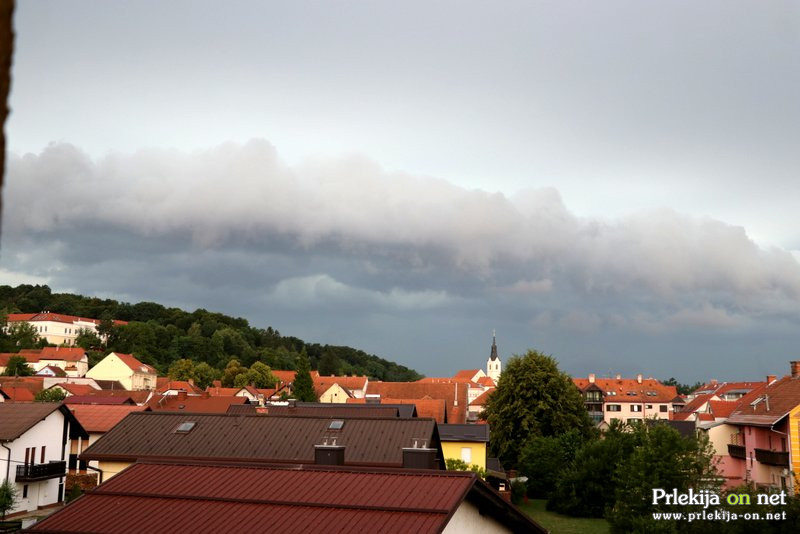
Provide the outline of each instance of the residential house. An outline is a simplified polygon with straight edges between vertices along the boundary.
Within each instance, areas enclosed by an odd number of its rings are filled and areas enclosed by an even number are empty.
[[[154,368],[141,362],[131,354],[117,353],[111,352],[87,372],[86,377],[104,380],[118,380],[126,390],[155,390],[157,383],[157,373]]]
[[[588,378],[573,378],[573,382],[581,392],[590,417],[597,423],[609,424],[615,420],[627,423],[649,419],[670,419],[673,412],[685,405],[685,401],[679,397],[675,386],[667,386],[652,378],[645,378],[640,374],[634,379],[623,379],[619,374],[614,378],[599,378],[594,374],[589,374]]]
[[[190,460],[302,464],[333,463],[350,466],[444,468],[444,460],[435,421],[429,419],[409,418],[382,418],[354,417],[335,419],[326,416],[308,417],[290,417],[186,413],[170,411],[132,412],[83,453],[79,459],[86,461],[98,461],[104,481],[136,461],[155,459],[175,461]]]
[[[69,410],[60,403],[21,403],[5,402],[0,405],[0,482],[9,481],[15,484],[18,492],[18,498],[10,513],[33,511],[62,501],[64,497],[64,485],[66,474],[66,456],[71,440],[88,436]]]
[[[43,389],[44,377],[18,377],[0,376],[0,402],[32,402],[37,394]]]
[[[88,435],[87,439],[75,439],[71,441],[68,463],[68,468],[71,473],[86,471],[88,463],[84,461],[78,462],[79,455],[87,448],[132,412],[149,410],[149,407],[132,404],[66,404],[67,408],[71,411],[75,418]],[[97,468],[97,462],[91,462],[90,467]]]
[[[467,419],[470,422],[476,422],[480,419],[480,414],[485,410],[486,404],[490,395],[494,392],[495,388],[488,388],[485,392],[478,397],[469,404]]]
[[[89,366],[88,356],[83,349],[76,347],[45,347],[41,349],[24,349],[17,353],[0,353],[0,373],[4,372],[10,358],[15,356],[24,357],[28,365],[37,374],[44,369],[50,367],[61,369],[68,377],[83,377],[88,370]],[[54,373],[49,376],[58,376]]]
[[[408,406],[413,407],[418,417],[434,419],[437,423],[441,424],[446,422],[446,401],[443,399],[433,399],[429,397],[418,399],[382,398],[376,394],[368,394],[365,399],[347,399],[348,405],[364,405],[368,406],[372,405],[389,406]]]
[[[752,482],[759,488],[792,491],[796,484],[795,473],[800,472],[800,370],[800,361],[791,361],[791,375],[772,382],[750,402],[741,402],[726,421],[726,427],[716,433],[712,441],[716,450],[727,448],[730,458],[725,468],[725,475],[733,486],[738,482]],[[730,432],[724,440],[728,428]]]
[[[473,473],[467,472],[346,468],[317,466],[268,466],[214,465],[180,462],[172,464],[138,463],[32,527],[30,532],[69,532],[86,531],[119,534],[131,532],[169,532],[174,533],[267,531],[289,529],[293,531],[326,534],[346,532],[389,532],[399,534],[439,534],[546,533],[545,529],[503,498]]]
[[[447,379],[439,379],[442,381],[389,382],[371,381],[366,395],[380,395],[381,400],[390,399],[393,403],[401,399],[414,400],[417,405],[418,414],[421,410],[421,403],[415,401],[426,399],[436,399],[444,401],[445,407],[445,413],[443,423],[457,424],[466,422],[466,416],[468,409],[468,385],[458,381]]]
[[[445,459],[458,459],[463,461],[468,465],[476,465],[486,470],[488,454],[487,449],[489,441],[489,426],[484,424],[438,424],[438,430]]]
[[[78,336],[82,331],[98,334],[97,326],[102,322],[100,320],[44,311],[40,313],[7,314],[7,323],[9,327],[17,323],[28,323],[34,328],[40,338],[45,339],[49,344],[74,346]],[[128,322],[113,320],[113,325],[124,325]]]

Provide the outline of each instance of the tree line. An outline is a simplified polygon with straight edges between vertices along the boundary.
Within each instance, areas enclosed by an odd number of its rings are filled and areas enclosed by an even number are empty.
[[[99,319],[98,335],[82,331],[77,340],[77,344],[88,351],[91,366],[109,352],[133,353],[140,361],[156,368],[160,374],[165,374],[181,360],[189,360],[204,373],[210,368],[215,375],[223,376],[228,365],[233,362],[250,371],[255,363],[259,363],[272,369],[297,370],[302,360],[307,359],[309,366],[324,375],[365,375],[374,380],[393,381],[414,381],[423,377],[417,371],[349,346],[337,346],[309,343],[292,336],[284,336],[270,326],[259,328],[251,326],[246,319],[200,309],[190,312],[152,302],[130,303],[66,293],[53,293],[47,285],[20,285],[16,287],[1,285],[0,290],[0,319],[4,324],[7,313],[37,313],[43,311]],[[21,326],[0,332],[0,352],[17,352],[23,348],[36,348],[45,344],[30,327]],[[126,325],[115,326],[111,320],[128,321]]]

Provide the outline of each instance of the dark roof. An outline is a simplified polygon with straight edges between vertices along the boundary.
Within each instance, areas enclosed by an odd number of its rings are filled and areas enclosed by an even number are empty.
[[[284,416],[303,415],[335,417],[398,417],[398,410],[396,406],[392,406],[379,404],[355,404],[333,403],[312,403],[298,402],[293,406],[290,404],[285,405],[275,404],[267,405],[266,410],[267,415],[274,416]]]
[[[62,405],[59,403],[20,403],[4,402],[0,404],[0,441],[13,441],[58,409]]]
[[[258,413],[256,405],[247,403],[249,404],[233,404],[229,405],[226,414],[245,415],[250,415]]]
[[[427,439],[431,448],[438,449],[437,457],[443,469],[444,463],[435,422],[429,419],[369,418],[346,418],[342,430],[329,430],[330,417],[267,417],[260,415],[195,414],[176,412],[137,412],[129,415],[85,451],[80,458],[87,460],[107,460],[132,461],[146,459],[197,459],[280,463],[284,462],[313,464],[315,460],[314,446],[323,443],[325,439],[336,437],[337,444],[345,446],[345,465],[401,467],[403,463],[402,448],[412,446],[415,439]],[[195,426],[187,433],[175,433],[176,428],[183,422],[196,422]]]
[[[491,516],[514,532],[547,532],[512,505],[504,501],[472,472],[414,471],[304,467],[192,465],[176,465],[141,463],[134,465],[54,514],[31,527],[31,532],[103,532],[111,534],[133,532],[236,532],[283,529],[288,525],[296,532],[334,533],[353,532],[431,533],[441,532],[465,500],[473,503],[483,515]]]
[[[17,403],[5,402],[0,404],[0,441],[13,441],[19,437],[55,411],[60,411],[69,422],[69,436],[71,440],[79,437],[86,439],[90,438],[83,428],[69,409],[61,403]]]
[[[129,397],[119,396],[80,395],[74,395],[67,397],[64,401],[65,404],[92,404],[115,405],[133,405],[137,404]]]
[[[440,441],[450,441],[489,442],[489,425],[485,424],[439,424],[438,426]]]

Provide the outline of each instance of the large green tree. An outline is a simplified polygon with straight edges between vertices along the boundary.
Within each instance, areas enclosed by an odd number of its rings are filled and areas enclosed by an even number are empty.
[[[574,429],[582,436],[589,436],[593,430],[593,425],[586,410],[582,396],[568,375],[560,371],[555,358],[530,349],[525,355],[511,357],[501,375],[496,388],[487,401],[485,415],[491,429],[490,450],[508,467],[517,467],[520,451],[528,440],[537,436],[550,436],[562,434]]]
[[[17,498],[17,492],[16,485],[8,479],[5,479],[0,485],[0,518],[5,519],[6,514],[13,509]]]
[[[306,352],[302,351],[298,358],[298,367],[293,384],[293,397],[299,401],[314,402],[318,400],[314,391],[313,382],[310,373],[310,363]]]

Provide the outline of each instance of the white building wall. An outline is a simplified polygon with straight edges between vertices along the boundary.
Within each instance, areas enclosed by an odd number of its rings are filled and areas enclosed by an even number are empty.
[[[16,484],[18,495],[16,506],[10,513],[15,513],[23,511],[33,511],[40,507],[49,505],[58,502],[58,490],[59,482],[58,478],[35,482],[23,483],[15,482],[17,465],[24,465],[26,448],[36,447],[35,456],[35,464],[41,464],[41,447],[45,446],[45,464],[51,460],[62,460],[62,452],[61,442],[63,433],[64,416],[60,411],[56,410],[26,432],[16,440],[5,445],[11,449],[11,463],[8,469],[8,451],[0,446],[0,483],[6,479],[7,468],[10,480]],[[28,493],[27,498],[23,498],[23,487],[28,484]],[[63,459],[67,460],[67,452],[65,449]]]
[[[492,518],[480,514],[478,508],[474,505],[465,500],[461,504],[443,531],[443,534],[466,534],[473,533],[477,534],[494,533],[507,533],[512,531]]]

